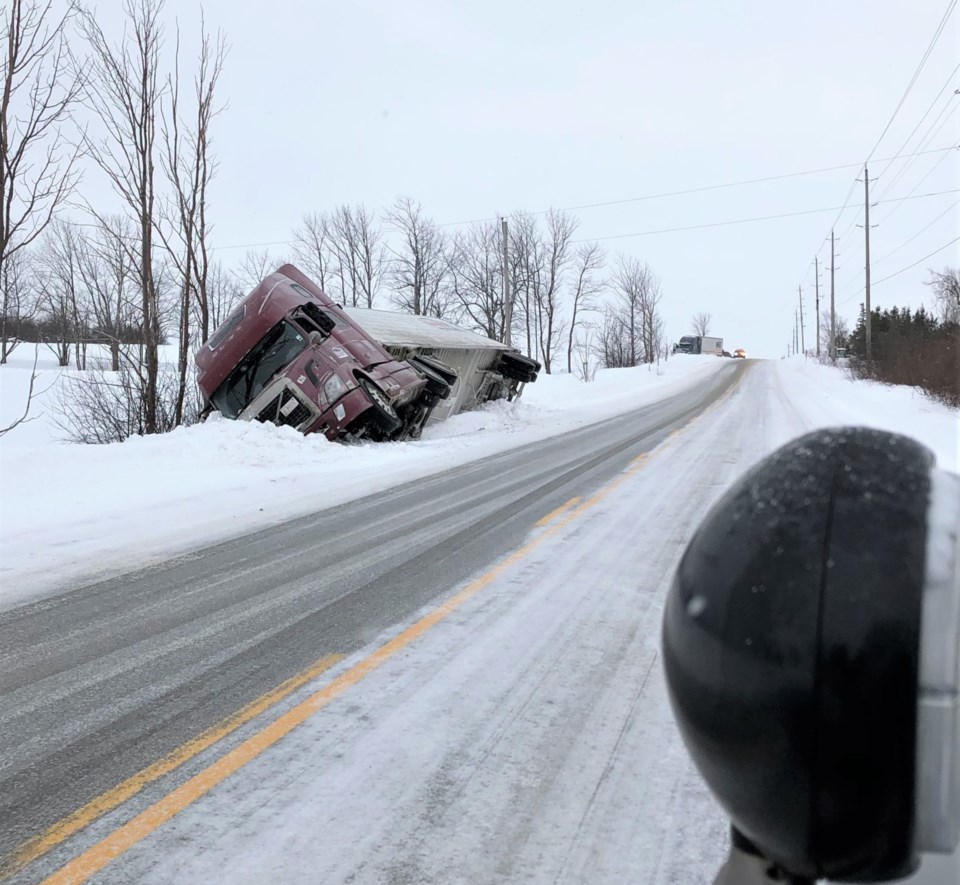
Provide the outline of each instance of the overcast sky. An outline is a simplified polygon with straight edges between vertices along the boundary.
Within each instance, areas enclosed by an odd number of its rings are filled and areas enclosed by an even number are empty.
[[[358,0],[340,3],[288,0],[259,4],[206,0],[207,27],[223,29],[230,47],[219,93],[228,106],[214,124],[219,170],[212,193],[215,244],[227,265],[240,263],[247,246],[268,247],[279,259],[303,213],[354,202],[380,209],[404,194],[419,200],[438,223],[449,224],[512,212],[583,206],[850,164],[851,168],[690,194],[578,209],[579,237],[602,239],[611,257],[621,250],[648,262],[663,282],[663,314],[671,341],[687,332],[694,312],[712,313],[711,333],[758,356],[781,356],[790,340],[799,283],[805,287],[807,344],[813,346],[814,253],[829,260],[828,234],[838,209],[786,218],[639,236],[633,234],[841,206],[919,66],[951,0],[859,2],[646,2],[639,0],[469,2]],[[953,14],[870,163],[872,200],[960,189],[960,151],[944,152],[886,162],[901,153],[942,148],[960,142],[959,12]],[[957,192],[896,203],[882,202],[871,211],[876,305],[929,303],[926,268],[958,263],[958,243],[886,282],[879,281],[960,236]],[[837,221],[837,311],[855,319],[863,285],[863,236],[856,210],[847,210]],[[185,50],[197,45],[200,12],[196,0],[166,0],[166,19],[179,21]],[[101,0],[97,11],[103,26],[120,27],[120,2]],[[829,300],[829,273],[823,272],[820,297]],[[862,207],[862,183],[850,196]]]

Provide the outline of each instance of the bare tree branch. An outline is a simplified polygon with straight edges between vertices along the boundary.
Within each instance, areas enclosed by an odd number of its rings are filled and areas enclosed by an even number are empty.
[[[34,397],[34,389],[37,376],[37,369],[39,350],[39,345],[35,345],[33,362],[26,401],[24,408],[23,414],[6,427],[0,428],[0,436],[4,435],[18,426],[35,419],[29,417],[30,411]]]
[[[396,229],[402,240],[402,247],[391,251],[388,274],[395,302],[402,310],[415,315],[446,316],[451,311],[447,301],[445,283],[449,268],[447,260],[445,237],[433,221],[425,217],[421,205],[407,197],[400,197],[386,214],[386,221]]]
[[[691,320],[691,330],[694,335],[701,336],[705,336],[709,334],[709,327],[711,319],[711,313],[695,313]]]
[[[0,88],[0,278],[6,276],[7,263],[42,234],[73,189],[79,177],[75,169],[77,149],[69,144],[62,127],[69,119],[83,85],[81,74],[69,64],[66,30],[77,9],[71,0],[60,17],[53,14],[53,2],[40,3],[35,0],[10,0],[0,36],[5,51]]]

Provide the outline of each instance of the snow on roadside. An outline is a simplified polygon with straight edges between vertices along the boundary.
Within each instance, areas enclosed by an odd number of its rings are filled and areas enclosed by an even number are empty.
[[[938,468],[960,473],[960,411],[929,399],[919,389],[902,386],[892,386],[851,378],[846,369],[822,365],[813,360],[795,358],[777,361],[777,378],[782,394],[795,409],[801,422],[809,429],[841,425],[861,425],[907,435],[922,443],[935,453]]]
[[[271,425],[216,420],[161,436],[136,438],[110,446],[82,446],[63,442],[54,419],[57,386],[65,373],[48,358],[40,363],[32,419],[0,438],[0,461],[5,479],[0,515],[0,606],[8,607],[67,586],[132,569],[169,556],[363,496],[646,405],[697,383],[730,363],[711,357],[683,357],[652,367],[601,371],[593,383],[583,384],[571,376],[542,376],[517,402],[493,404],[428,428],[422,441],[347,447]],[[0,372],[0,428],[21,415],[34,357],[31,351],[19,353]]]

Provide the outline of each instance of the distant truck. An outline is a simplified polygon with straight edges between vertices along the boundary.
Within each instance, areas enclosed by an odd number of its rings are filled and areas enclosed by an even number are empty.
[[[718,337],[698,336],[682,336],[679,341],[673,348],[673,353],[700,354],[713,354],[719,356],[724,355],[723,344],[723,339]]]
[[[309,433],[322,433],[329,439],[399,440],[418,437],[432,416],[445,418],[486,401],[519,396],[524,385],[536,380],[541,364],[507,346],[432,318],[394,315],[383,311],[343,310],[297,268],[288,264],[268,276],[248,295],[197,351],[198,384],[207,411],[217,410],[227,418],[266,421]]]

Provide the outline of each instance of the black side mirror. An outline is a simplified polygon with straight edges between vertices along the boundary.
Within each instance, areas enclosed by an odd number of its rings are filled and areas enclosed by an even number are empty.
[[[812,881],[825,876],[839,882],[889,881],[908,876],[918,865],[920,851],[951,853],[960,841],[960,559],[960,476],[935,469],[931,453],[908,438],[862,428],[815,432],[785,446],[745,475],[705,518],[683,556],[666,604],[663,631],[664,664],[673,709],[686,745],[702,775],[730,817],[735,834],[730,860],[716,882]]]

